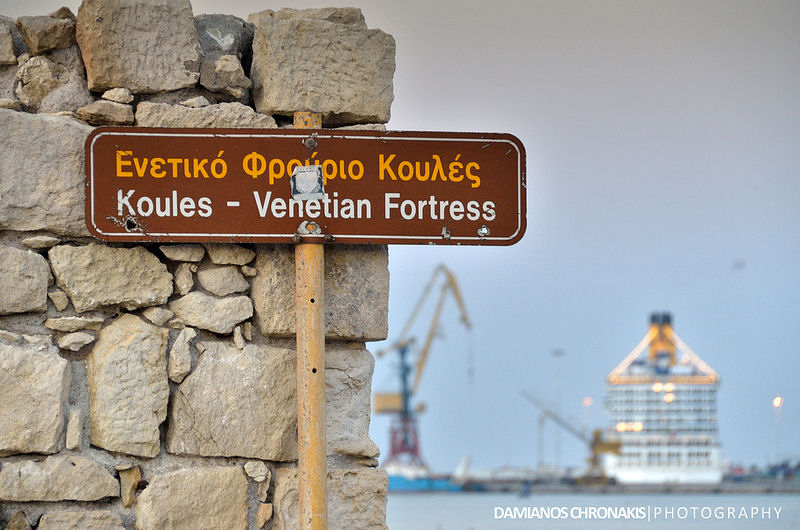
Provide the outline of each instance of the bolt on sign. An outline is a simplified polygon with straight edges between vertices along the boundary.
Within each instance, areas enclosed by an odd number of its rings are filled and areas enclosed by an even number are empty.
[[[288,243],[297,241],[334,243],[399,244],[512,245],[522,238],[526,225],[525,151],[521,142],[513,135],[486,133],[393,132],[316,130],[114,128],[102,127],[93,131],[86,143],[86,220],[91,234],[104,241],[147,242],[223,241]]]

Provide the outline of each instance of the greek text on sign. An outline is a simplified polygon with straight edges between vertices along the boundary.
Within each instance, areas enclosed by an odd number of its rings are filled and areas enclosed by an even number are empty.
[[[277,242],[309,241],[374,244],[433,244],[510,245],[520,240],[525,230],[525,152],[520,140],[509,134],[303,130],[104,128],[95,129],[86,142],[86,215],[89,231],[100,240],[153,242],[208,241]],[[317,230],[300,229],[311,224]]]

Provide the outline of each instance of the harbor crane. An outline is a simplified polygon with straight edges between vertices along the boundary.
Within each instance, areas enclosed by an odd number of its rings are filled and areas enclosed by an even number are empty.
[[[419,402],[412,410],[412,397],[416,395],[433,342],[437,335],[437,329],[447,295],[451,294],[456,301],[460,311],[461,321],[467,330],[472,328],[454,273],[441,263],[435,269],[410,315],[398,338],[387,347],[375,353],[378,358],[397,351],[399,359],[400,392],[388,393],[376,393],[374,397],[374,409],[376,414],[393,414],[390,430],[391,449],[385,464],[387,466],[393,464],[427,471],[427,466],[421,456],[416,415],[424,411],[424,403]],[[421,347],[412,351],[417,342],[416,337],[410,335],[412,327],[429,296],[441,280],[438,298],[424,342]],[[413,382],[409,381],[413,371]]]
[[[589,467],[581,482],[604,483],[608,482],[600,460],[600,455],[604,453],[620,454],[620,441],[608,441],[604,437],[601,429],[594,429],[589,436],[588,429],[582,428],[574,422],[567,421],[541,400],[525,390],[520,392],[523,397],[541,410],[538,420],[539,442],[539,466],[541,467],[542,458],[543,434],[544,420],[549,419],[587,445],[590,451],[591,455],[587,460]]]

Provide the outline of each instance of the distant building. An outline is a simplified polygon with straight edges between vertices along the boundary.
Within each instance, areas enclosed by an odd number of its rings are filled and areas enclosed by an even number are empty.
[[[604,454],[603,465],[606,475],[620,483],[717,483],[721,481],[723,472],[717,423],[717,391],[720,379],[718,374],[693,352],[673,331],[671,315],[667,313],[652,314],[649,332],[636,347],[607,377],[607,393],[605,405],[611,416],[608,439],[621,442],[620,454]]]

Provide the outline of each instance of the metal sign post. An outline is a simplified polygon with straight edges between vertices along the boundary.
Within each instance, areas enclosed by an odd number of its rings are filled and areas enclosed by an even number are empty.
[[[324,247],[321,241],[313,243],[299,242],[295,244],[296,326],[297,342],[297,385],[299,518],[301,529],[327,529],[327,477],[325,419],[325,311],[324,288]],[[297,112],[294,116],[294,128],[321,129],[322,125],[321,113]]]

